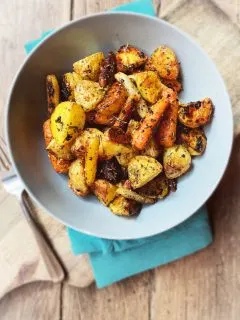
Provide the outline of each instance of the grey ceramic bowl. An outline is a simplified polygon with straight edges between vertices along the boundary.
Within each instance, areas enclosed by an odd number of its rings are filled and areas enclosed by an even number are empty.
[[[199,46],[187,35],[175,27],[159,19],[136,14],[122,13],[103,13],[86,17],[66,25],[50,36],[29,55],[18,73],[13,84],[8,102],[6,121],[6,133],[12,160],[19,176],[32,196],[47,212],[67,225],[77,230],[98,236],[116,239],[129,239],[149,236],[166,230],[177,225],[189,217],[202,206],[215,189],[221,178],[227,165],[231,149],[233,128],[231,105],[224,83],[215,66]],[[203,156],[194,160],[194,168],[179,181],[177,192],[152,206],[145,206],[140,215],[132,220],[115,216],[106,208],[93,198],[82,199],[75,196],[67,186],[67,178],[54,172],[49,162],[44,146],[42,131],[42,125],[46,117],[46,109],[45,76],[49,73],[55,73],[59,76],[72,68],[72,63],[85,56],[101,50],[106,53],[110,50],[116,50],[120,45],[128,43],[141,47],[148,55],[161,44],[165,44],[174,49],[181,63],[184,84],[184,90],[181,96],[181,101],[194,101],[208,96],[212,98],[215,106],[215,114],[212,124],[208,126],[206,132],[208,139],[208,148]]]

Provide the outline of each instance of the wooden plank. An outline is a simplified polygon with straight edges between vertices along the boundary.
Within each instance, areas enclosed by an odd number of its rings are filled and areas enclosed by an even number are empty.
[[[62,319],[65,320],[71,319],[72,320],[113,320],[121,320],[125,319],[130,320],[144,320],[149,319],[149,304],[151,297],[152,277],[151,272],[146,272],[141,275],[127,279],[118,284],[113,285],[110,287],[103,289],[96,290],[95,285],[84,289],[72,288],[66,285],[63,288],[63,304]]]
[[[35,320],[39,319],[44,320],[60,320],[61,284],[54,284],[46,282],[37,283],[33,283],[19,288],[14,291],[3,298],[0,302],[0,316],[1,320]]]
[[[0,55],[1,67],[0,104],[0,119],[3,119],[4,106],[12,80],[17,70],[25,57],[24,44],[30,40],[39,37],[42,32],[56,27],[68,21],[70,16],[70,0],[58,0],[57,2],[53,0],[27,0],[23,1],[13,0],[2,0],[0,3]],[[44,282],[40,283],[31,284],[14,291],[6,296],[0,303],[0,318],[5,320],[14,319],[47,319],[59,319],[60,315],[60,286]],[[9,204],[8,214],[12,213],[8,218],[8,226],[15,225],[19,217],[19,207],[13,202],[12,196],[6,196],[6,193],[1,193],[1,202],[5,203],[6,208]],[[2,135],[2,123],[0,123],[0,135]],[[7,228],[3,232],[7,233]]]

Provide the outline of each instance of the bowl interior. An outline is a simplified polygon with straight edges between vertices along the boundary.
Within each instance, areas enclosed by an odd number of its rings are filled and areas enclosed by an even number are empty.
[[[213,63],[204,53],[188,36],[169,24],[160,20],[139,15],[119,13],[110,14],[106,13],[85,18],[75,22],[61,29],[44,41],[27,59],[17,76],[10,96],[7,117],[7,129],[8,141],[13,161],[19,175],[34,198],[51,214],[67,225],[84,232],[107,238],[126,239],[144,237],[164,231],[178,224],[190,216],[205,202],[216,187],[223,174],[231,151],[232,135],[232,116],[230,102],[223,82]],[[125,43],[129,43],[139,47],[149,54],[161,44],[165,44],[174,49],[181,63],[184,90],[180,97],[183,102],[194,101],[210,96],[215,104],[215,113],[213,121],[206,129],[208,144],[207,150],[202,157],[194,159],[194,167],[187,175],[180,179],[177,192],[172,194],[164,200],[150,206],[145,206],[140,215],[136,218],[128,219],[115,216],[93,197],[85,199],[77,198],[67,186],[67,178],[55,173],[51,167],[44,146],[42,131],[42,125],[47,115],[45,84],[45,76],[50,73],[55,73],[59,76],[72,69],[72,63],[87,55],[99,51],[115,50]]]

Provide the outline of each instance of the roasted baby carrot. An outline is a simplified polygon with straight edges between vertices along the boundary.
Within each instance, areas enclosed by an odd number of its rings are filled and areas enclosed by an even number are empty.
[[[156,135],[156,143],[164,147],[170,147],[174,145],[176,138],[177,116],[178,118],[178,108],[179,106],[177,98],[173,103],[169,104],[169,106],[166,110],[160,123],[158,131]]]
[[[139,150],[143,150],[144,149],[152,134],[153,129],[156,127],[169,103],[169,101],[168,97],[162,97],[159,101],[152,106],[150,110],[142,121],[140,125],[139,129],[137,129],[133,137],[132,142],[133,147]]]

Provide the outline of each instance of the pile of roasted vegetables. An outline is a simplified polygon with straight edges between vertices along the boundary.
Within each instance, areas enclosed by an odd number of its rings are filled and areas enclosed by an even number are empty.
[[[208,97],[200,101],[183,104],[179,102],[178,95],[182,88],[180,77],[179,63],[173,50],[165,46],[161,46],[154,51],[150,57],[137,48],[130,45],[122,45],[116,53],[110,52],[106,58],[102,52],[97,52],[78,61],[73,64],[73,72],[69,72],[63,75],[60,85],[55,75],[51,74],[47,76],[47,92],[49,119],[45,121],[43,128],[47,152],[52,165],[57,173],[68,173],[69,179],[69,186],[76,195],[84,197],[92,193],[115,214],[123,216],[130,216],[140,212],[142,204],[152,204],[168,195],[170,191],[176,191],[176,179],[184,174],[190,169],[192,157],[202,155],[207,145],[207,140],[202,127],[211,120],[213,112],[213,106],[211,101]]]

